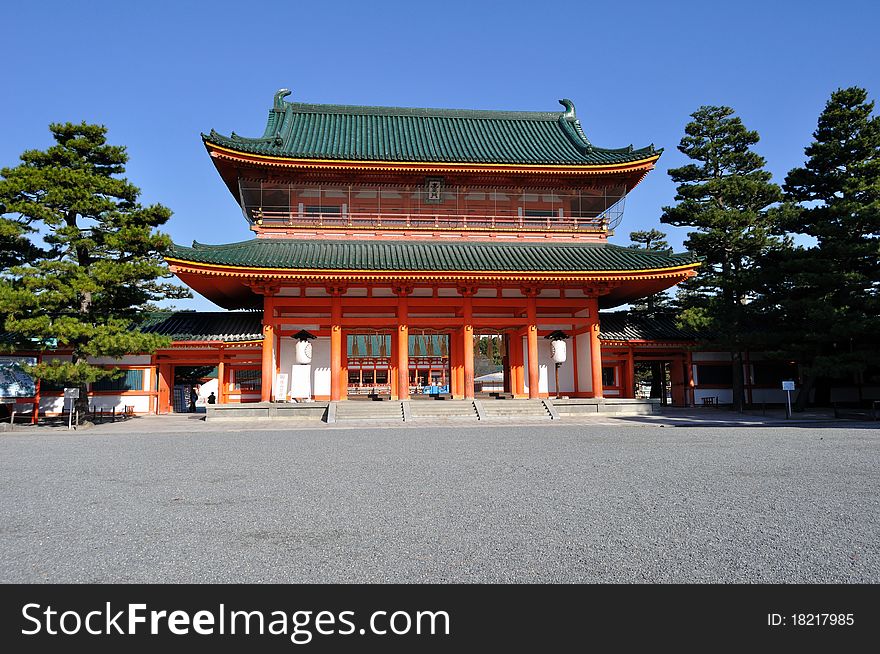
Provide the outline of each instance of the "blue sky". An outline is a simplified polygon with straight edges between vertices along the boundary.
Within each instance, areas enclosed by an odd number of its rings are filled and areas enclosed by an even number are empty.
[[[238,208],[209,161],[198,133],[212,129],[259,137],[275,91],[283,86],[294,90],[290,100],[320,103],[557,111],[559,97],[572,98],[587,136],[598,146],[655,145],[666,149],[657,169],[628,197],[625,218],[613,242],[627,244],[630,230],[658,227],[662,206],[673,203],[674,188],[665,171],[685,161],[676,148],[690,113],[705,104],[728,104],[763,138],[757,147],[780,184],[788,170],[800,164],[820,112],[833,89],[854,85],[866,87],[873,99],[880,93],[876,33],[880,20],[878,4],[866,1],[660,2],[426,2],[226,2],[7,2],[0,9],[5,60],[1,115],[0,166],[15,165],[22,150],[49,146],[49,122],[86,120],[107,125],[111,142],[129,146],[128,178],[143,189],[143,201],[164,203],[175,212],[166,229],[178,243],[240,241],[251,236]],[[199,297],[175,305],[206,310],[214,305]],[[687,230],[665,227],[678,250]]]

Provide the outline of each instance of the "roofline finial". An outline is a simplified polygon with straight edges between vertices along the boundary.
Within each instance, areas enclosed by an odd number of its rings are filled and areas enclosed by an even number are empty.
[[[572,100],[565,98],[559,100],[559,103],[565,107],[564,118],[568,120],[576,120],[575,106]]]
[[[288,96],[292,93],[289,89],[283,88],[277,91],[274,96],[274,110],[284,110],[284,98]]]

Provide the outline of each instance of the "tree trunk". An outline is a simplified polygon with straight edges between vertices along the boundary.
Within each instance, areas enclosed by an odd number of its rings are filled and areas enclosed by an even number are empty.
[[[742,413],[744,409],[744,386],[743,363],[743,355],[740,351],[731,353],[732,363],[732,390],[733,396],[732,401],[734,410]]]
[[[811,374],[804,373],[803,382],[799,391],[796,399],[792,408],[794,412],[803,412],[805,409],[809,401],[809,397],[815,384],[815,377]]]
[[[659,398],[664,399],[665,383],[663,362],[651,362],[651,387],[649,395],[650,398]]]
[[[79,388],[79,397],[73,402],[73,407],[77,414],[75,424],[80,425],[85,419],[89,408],[88,387],[88,383],[81,383],[76,386]],[[72,363],[76,364],[84,359],[81,355],[75,351],[72,355]]]

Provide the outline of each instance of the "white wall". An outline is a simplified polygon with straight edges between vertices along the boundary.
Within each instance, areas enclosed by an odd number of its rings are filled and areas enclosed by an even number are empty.
[[[125,396],[115,395],[99,395],[90,397],[88,406],[108,411],[115,407],[117,413],[122,413],[125,406],[133,406],[135,413],[143,414],[150,412],[150,397],[145,395],[138,396],[130,395]],[[65,412],[64,397],[40,397],[40,413],[55,414]]]
[[[578,388],[579,392],[592,392],[592,373],[590,336],[589,333],[578,334],[573,340],[576,344],[577,365],[578,373]]]
[[[312,391],[314,396],[331,396],[330,351],[330,337],[322,337],[312,341],[313,350],[312,355]]]

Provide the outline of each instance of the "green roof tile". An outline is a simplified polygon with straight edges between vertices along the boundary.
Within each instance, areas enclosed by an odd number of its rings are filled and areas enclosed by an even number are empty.
[[[244,152],[282,158],[378,161],[543,165],[602,165],[627,163],[660,154],[654,147],[610,149],[593,146],[586,137],[576,116],[573,103],[568,99],[559,101],[567,109],[563,112],[524,112],[378,107],[292,103],[283,100],[290,92],[282,89],[276,95],[263,136],[259,138],[244,138],[233,133],[227,137],[212,131],[202,138],[207,142]]]
[[[164,311],[150,313],[138,327],[139,331],[171,337],[173,341],[203,341],[236,342],[262,340],[262,312],[220,312]]]
[[[248,241],[222,245],[207,245],[195,242],[189,247],[174,245],[167,257],[190,262],[219,265],[298,270],[350,270],[475,272],[571,272],[632,271],[669,268],[699,263],[699,259],[691,253],[674,254],[621,247],[605,243],[432,242],[364,240],[324,240],[254,239]]]
[[[600,339],[607,341],[632,341],[643,340],[666,341],[694,341],[700,336],[694,330],[679,328],[673,315],[648,316],[632,312],[622,311],[615,312],[600,312]]]

